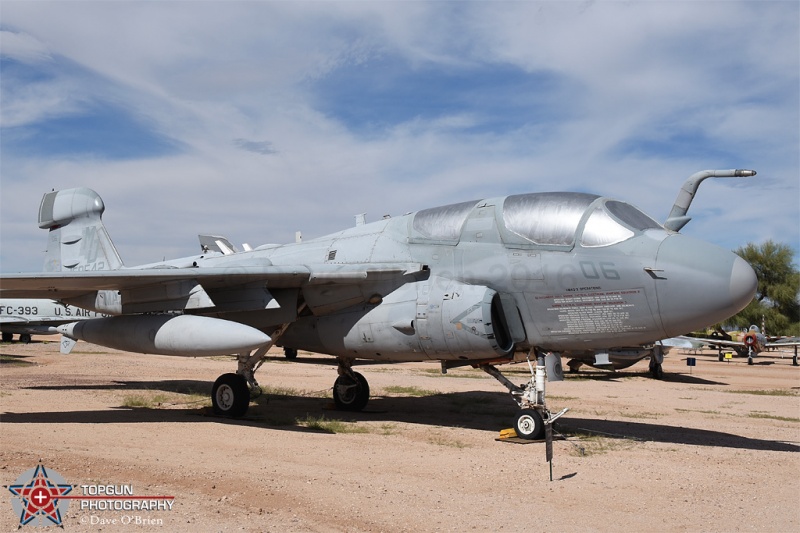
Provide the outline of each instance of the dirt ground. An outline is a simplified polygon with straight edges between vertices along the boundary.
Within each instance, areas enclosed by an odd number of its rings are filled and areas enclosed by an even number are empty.
[[[129,354],[80,342],[70,356],[59,355],[57,337],[40,337],[28,345],[13,343],[0,345],[0,471],[5,494],[0,505],[0,529],[11,532],[19,527],[9,488],[25,472],[41,464],[75,487],[72,495],[84,495],[83,485],[129,486],[138,497],[174,496],[172,510],[93,510],[80,507],[90,500],[71,500],[63,518],[64,531],[406,531],[800,531],[800,371],[789,358],[765,357],[749,368],[740,358],[726,364],[711,353],[693,355],[673,351],[665,361],[663,382],[648,378],[646,361],[618,374],[587,370],[547,386],[550,410],[570,409],[556,427],[568,439],[555,442],[551,481],[543,443],[521,444],[495,441],[501,429],[510,427],[517,406],[496,380],[475,369],[453,370],[443,377],[436,364],[362,365],[359,369],[370,382],[372,397],[364,413],[352,414],[333,411],[330,389],[336,374],[333,359],[303,352],[291,363],[278,352],[256,373],[266,393],[253,402],[245,420],[229,420],[211,416],[207,397],[216,376],[236,369],[232,358],[195,359]],[[515,383],[528,379],[525,364],[502,367]],[[686,367],[686,356],[698,359],[695,368]]]

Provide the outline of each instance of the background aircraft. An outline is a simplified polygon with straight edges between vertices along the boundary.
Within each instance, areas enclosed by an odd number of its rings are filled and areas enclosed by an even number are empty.
[[[443,371],[460,365],[478,366],[505,385],[520,408],[514,423],[519,436],[532,439],[543,434],[544,422],[555,420],[545,405],[545,362],[548,352],[596,362],[620,353],[649,358],[654,374],[660,375],[663,351],[657,341],[725,320],[746,306],[755,294],[757,279],[749,265],[733,253],[677,232],[690,220],[686,214],[700,182],[709,177],[742,177],[755,175],[752,170],[700,171],[685,182],[663,227],[629,203],[590,194],[568,192],[521,194],[453,204],[364,224],[316,239],[283,245],[266,245],[239,252],[226,245],[195,256],[125,268],[102,223],[103,200],[86,187],[45,193],[39,211],[39,227],[49,231],[44,273],[2,275],[0,295],[14,297],[48,295],[77,306],[114,316],[58,326],[65,336],[128,351],[184,356],[238,354],[238,372],[221,375],[211,388],[214,411],[234,417],[243,415],[258,384],[254,375],[272,345],[334,355],[338,362],[338,376],[333,387],[334,402],[341,409],[361,410],[369,400],[369,384],[352,366],[358,358],[390,362],[433,360],[440,362]],[[513,361],[521,353],[537,362],[527,385],[512,384],[494,365]]]
[[[770,349],[790,348],[795,347],[793,363],[797,366],[797,352],[796,347],[800,346],[800,342],[791,340],[785,340],[770,342],[766,335],[763,334],[756,325],[751,325],[749,329],[743,336],[741,341],[716,337],[701,338],[697,337],[684,337],[689,340],[702,342],[712,346],[716,346],[719,352],[719,360],[723,361],[723,347],[729,347],[734,349],[739,356],[748,358],[748,365],[754,364],[753,358],[760,353]]]
[[[31,341],[31,335],[43,335],[58,334],[57,326],[78,320],[108,316],[101,313],[86,310],[47,299],[0,299],[0,330],[3,342],[12,342],[14,334],[18,334],[20,342],[27,343]]]

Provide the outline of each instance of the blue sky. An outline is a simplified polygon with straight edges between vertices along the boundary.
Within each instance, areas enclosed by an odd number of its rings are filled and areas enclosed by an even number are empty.
[[[759,175],[747,180],[707,180],[689,212],[694,218],[682,231],[731,249],[771,238],[800,249],[800,5],[796,2],[212,2],[36,2],[5,0],[0,7],[0,264],[3,272],[40,270],[46,234],[35,225],[41,194],[54,188],[88,186],[99,192],[108,207],[104,219],[126,265],[197,253],[197,233],[224,234],[237,243],[292,242],[298,229],[309,239],[353,225],[353,215],[367,211],[368,220],[454,202],[525,192],[564,190],[602,194],[629,201],[663,222],[684,179],[703,169],[753,168]]]

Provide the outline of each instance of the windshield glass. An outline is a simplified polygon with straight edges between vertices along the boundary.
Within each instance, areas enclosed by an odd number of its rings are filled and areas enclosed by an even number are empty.
[[[663,227],[660,224],[648,216],[638,209],[629,204],[620,201],[612,200],[606,202],[606,209],[613,215],[625,224],[636,230],[643,231],[647,229],[659,229]]]
[[[585,223],[581,239],[581,245],[585,247],[595,247],[611,245],[628,239],[634,236],[636,232],[640,232],[649,229],[659,229],[663,227],[638,209],[629,204],[614,200],[610,200],[595,208]]]
[[[611,245],[633,237],[634,232],[624,227],[616,221],[601,207],[596,207],[585,224],[581,241],[581,245],[585,247],[594,247]]]

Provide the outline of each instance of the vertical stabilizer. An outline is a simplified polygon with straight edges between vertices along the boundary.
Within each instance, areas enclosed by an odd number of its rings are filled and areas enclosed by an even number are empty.
[[[66,270],[72,271],[114,270],[121,268],[123,264],[102,222],[102,215],[105,209],[103,201],[95,191],[87,188],[76,188],[46,193],[41,202],[39,213],[39,227],[49,230],[44,270],[49,272]]]

